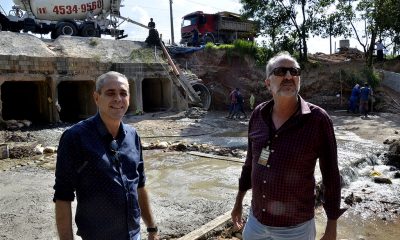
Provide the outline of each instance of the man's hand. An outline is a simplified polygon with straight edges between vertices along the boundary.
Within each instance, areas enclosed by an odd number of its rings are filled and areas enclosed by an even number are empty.
[[[158,233],[154,232],[150,232],[152,233],[148,233],[148,240],[159,240],[159,238]]]
[[[242,205],[238,205],[236,203],[231,213],[231,216],[234,227],[235,230],[239,230],[243,228],[242,211],[243,208]]]
[[[337,234],[337,221],[335,220],[328,220],[327,223],[324,235],[323,236],[321,239],[322,240],[336,240]]]

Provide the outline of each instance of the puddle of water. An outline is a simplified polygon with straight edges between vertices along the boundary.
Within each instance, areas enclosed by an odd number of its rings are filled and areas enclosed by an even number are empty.
[[[346,216],[342,216],[338,221],[338,234],[337,239],[344,240],[400,240],[400,223],[399,219],[391,221],[386,221],[379,219],[368,219],[368,221],[364,221],[358,216],[352,216],[348,215]],[[322,213],[316,214],[317,238],[315,239],[320,239],[325,229],[326,219],[325,215]]]
[[[146,165],[146,173],[148,180],[147,184],[151,186],[152,193],[168,198],[175,198],[178,196],[181,198],[205,198],[211,200],[223,200],[225,194],[234,194],[237,190],[237,180],[240,174],[241,168],[241,163],[223,161],[215,159],[204,158],[191,155],[181,152],[174,152],[146,151],[144,154]]]

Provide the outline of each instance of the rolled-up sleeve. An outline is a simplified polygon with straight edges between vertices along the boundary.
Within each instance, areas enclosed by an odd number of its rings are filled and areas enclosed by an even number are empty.
[[[55,176],[55,183],[54,187],[53,187],[55,191],[53,199],[54,203],[56,200],[73,201],[75,197],[74,191],[75,191],[77,177],[76,162],[77,158],[79,154],[79,150],[77,147],[77,143],[78,139],[74,136],[73,132],[69,129],[64,132],[61,137],[57,153],[57,158]]]

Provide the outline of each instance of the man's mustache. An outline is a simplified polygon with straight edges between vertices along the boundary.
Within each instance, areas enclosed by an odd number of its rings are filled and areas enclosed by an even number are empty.
[[[280,85],[282,86],[286,84],[293,84],[294,86],[294,81],[292,80],[286,79],[282,81]]]

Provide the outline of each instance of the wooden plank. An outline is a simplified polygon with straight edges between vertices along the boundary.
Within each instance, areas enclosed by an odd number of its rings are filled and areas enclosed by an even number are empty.
[[[228,161],[238,162],[240,163],[244,163],[244,159],[241,159],[233,157],[223,156],[211,154],[201,152],[193,151],[189,151],[188,153],[192,155],[203,157],[216,159]]]
[[[207,233],[220,226],[224,224],[231,219],[231,211],[229,211],[211,221],[197,229],[178,239],[179,240],[196,240],[202,237]]]

